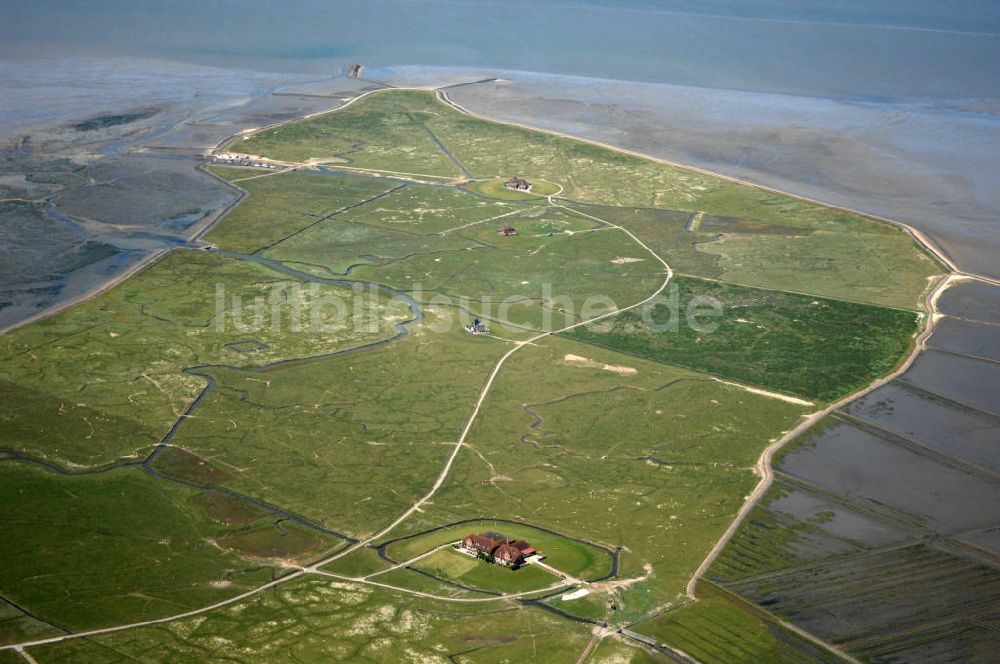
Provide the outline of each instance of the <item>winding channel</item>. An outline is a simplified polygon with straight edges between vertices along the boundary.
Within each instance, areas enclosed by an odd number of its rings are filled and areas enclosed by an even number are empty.
[[[665,276],[661,285],[648,297],[631,305],[555,330],[540,333],[525,340],[514,342],[514,346],[499,358],[485,382],[458,439],[454,443],[444,465],[429,491],[379,531],[306,567],[294,570],[261,586],[201,608],[161,618],[0,646],[0,650],[14,650],[28,657],[25,648],[170,622],[198,615],[239,602],[289,581],[311,574],[374,585],[439,600],[472,602],[493,601],[535,594],[531,593],[482,598],[447,598],[395,587],[365,579],[360,580],[327,572],[318,568],[374,543],[389,533],[428,502],[444,484],[504,364],[515,353],[547,337],[602,320],[642,306],[658,297],[668,286],[675,273],[665,260],[626,228],[558,204],[549,196],[548,203],[576,214],[598,220],[624,233],[662,264]],[[952,271],[931,288],[926,296],[927,324],[915,340],[913,352],[895,372],[874,382],[866,388],[808,417],[798,426],[768,446],[757,461],[756,471],[761,479],[728,528],[692,576],[686,590],[690,599],[696,600],[694,593],[696,584],[774,480],[771,459],[777,450],[834,409],[885,384],[905,371],[923,348],[934,327],[937,297],[957,277],[980,279],[976,276],[959,272],[955,265],[922,233],[905,224],[884,218],[874,217],[904,229],[913,239]],[[226,255],[256,262],[298,278],[333,285],[355,284],[355,280],[327,279],[306,274],[264,258],[215,250]],[[233,368],[242,371],[262,371],[274,366],[296,363],[359,350],[394,341],[406,334],[405,324],[398,324],[396,336],[363,346],[308,358],[285,360],[261,367],[246,369]],[[649,160],[676,166],[680,165],[593,141],[508,122],[512,125],[578,140],[618,152],[636,155]],[[834,646],[776,617],[779,623],[799,635],[853,662],[857,661]],[[213,379],[149,457],[148,462],[162,448],[215,384]],[[682,166],[688,169],[804,200],[808,199],[689,166]],[[437,89],[437,97],[453,108],[473,117],[485,119],[451,101],[443,89]],[[358,95],[346,103],[325,113],[336,112],[379,90],[372,90]],[[422,315],[418,303],[409,298],[414,318],[406,323],[416,322]],[[201,376],[206,375],[198,372],[225,365],[206,365],[183,370]],[[409,297],[379,284],[378,286],[398,296]]]

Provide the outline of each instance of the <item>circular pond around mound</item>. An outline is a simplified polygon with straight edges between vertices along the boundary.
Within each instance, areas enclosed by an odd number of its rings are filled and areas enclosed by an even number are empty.
[[[531,189],[527,191],[515,190],[505,187],[506,178],[499,178],[474,182],[464,186],[468,191],[503,200],[524,200],[543,197],[556,194],[562,191],[562,187],[558,184],[543,180],[530,178],[525,178],[531,185]]]

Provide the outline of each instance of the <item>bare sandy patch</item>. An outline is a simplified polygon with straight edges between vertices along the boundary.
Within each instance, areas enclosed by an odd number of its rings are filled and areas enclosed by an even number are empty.
[[[616,264],[624,264],[640,262],[644,261],[646,259],[631,257],[617,257],[613,259],[612,258],[611,263]]]
[[[618,588],[626,588],[637,583],[643,582],[649,579],[653,574],[653,568],[651,564],[647,563],[643,565],[644,574],[642,576],[606,582],[592,584],[596,589],[607,591],[612,591]]]
[[[572,592],[562,595],[560,599],[563,601],[569,601],[583,597],[588,595],[591,592],[586,588],[580,588]]]
[[[606,364],[584,357],[573,354],[566,354],[564,357],[564,362],[575,365],[590,368],[594,368],[612,372],[621,375],[625,375],[630,376],[635,375],[639,372],[636,368],[627,366]]]

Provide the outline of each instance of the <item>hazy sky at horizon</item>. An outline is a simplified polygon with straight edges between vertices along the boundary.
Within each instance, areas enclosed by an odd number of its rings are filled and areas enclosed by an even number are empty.
[[[1000,3],[988,0],[945,3],[926,0],[843,0],[805,5],[795,0],[703,0],[523,0],[517,3],[469,0],[300,0],[294,4],[244,0],[174,0],[168,3],[145,0],[43,0],[0,8],[0,58],[131,55],[263,70],[328,71],[331,63],[357,60],[371,66],[402,65],[485,67],[805,95],[878,99],[1000,98]]]

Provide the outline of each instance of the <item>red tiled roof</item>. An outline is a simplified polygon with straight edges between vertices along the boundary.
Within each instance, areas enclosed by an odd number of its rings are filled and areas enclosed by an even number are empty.
[[[497,547],[499,543],[487,537],[475,534],[469,534],[463,541],[464,546],[486,553],[490,553]]]
[[[522,556],[521,551],[509,544],[503,544],[498,547],[494,553],[495,558],[502,561],[512,563],[517,562]]]

